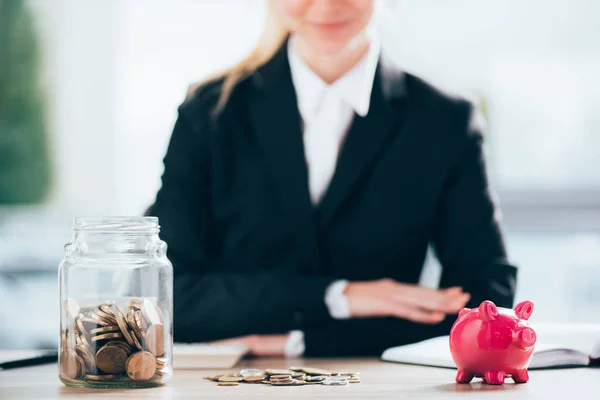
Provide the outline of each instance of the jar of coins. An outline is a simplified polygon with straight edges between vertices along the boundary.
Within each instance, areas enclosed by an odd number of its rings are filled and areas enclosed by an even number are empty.
[[[59,372],[60,380],[67,386],[83,387],[118,388],[151,387],[165,384],[172,377],[172,319],[173,277],[172,266],[166,256],[166,244],[158,238],[159,229],[157,217],[117,217],[113,218],[75,218],[74,223],[74,234],[71,242],[65,246],[65,256],[59,268],[61,315],[60,321]]]

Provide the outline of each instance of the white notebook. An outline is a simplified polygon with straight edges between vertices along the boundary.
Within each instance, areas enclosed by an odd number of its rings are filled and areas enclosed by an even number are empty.
[[[537,335],[537,341],[532,359],[528,368],[532,369],[573,366],[588,366],[592,360],[600,359],[600,324],[531,324]],[[412,344],[388,349],[382,354],[381,359],[387,361],[438,367],[456,368],[450,353],[448,336],[443,336]]]

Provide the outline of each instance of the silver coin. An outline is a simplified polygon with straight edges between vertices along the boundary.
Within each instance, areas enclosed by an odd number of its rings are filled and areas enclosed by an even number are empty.
[[[264,371],[257,369],[244,369],[240,371],[240,375],[243,377],[252,376],[258,376],[266,374],[264,372]]]
[[[326,376],[320,375],[316,375],[314,376],[306,376],[305,379],[308,382],[320,382],[325,380],[326,378]]]
[[[349,381],[347,380],[333,380],[327,379],[319,383],[323,384],[321,385],[333,386],[337,386],[348,385]]]

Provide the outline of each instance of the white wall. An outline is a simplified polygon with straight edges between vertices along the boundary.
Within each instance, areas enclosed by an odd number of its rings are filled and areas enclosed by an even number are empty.
[[[189,84],[239,59],[255,42],[262,22],[261,1],[235,0],[52,0],[32,0],[40,15],[47,46],[46,82],[50,85],[52,131],[57,181],[52,203],[74,214],[136,214],[142,212],[152,201],[159,186],[163,156],[179,104]],[[595,133],[600,119],[600,82],[595,75],[600,68],[600,25],[600,2],[593,0],[451,0],[392,0],[395,11],[386,10],[381,20],[386,48],[406,68],[445,86],[487,98],[490,124],[489,140],[494,180],[505,189],[551,189],[600,188],[600,136]]]

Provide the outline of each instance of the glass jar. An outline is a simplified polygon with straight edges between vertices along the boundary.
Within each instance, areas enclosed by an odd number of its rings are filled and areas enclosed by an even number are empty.
[[[159,239],[158,219],[154,217],[117,217],[113,218],[76,218],[73,225],[74,233],[71,243],[65,245],[65,256],[59,268],[60,301],[61,305],[59,359],[59,378],[66,386],[116,388],[149,387],[165,384],[172,377],[172,321],[173,275],[172,266],[166,256],[167,245]]]

